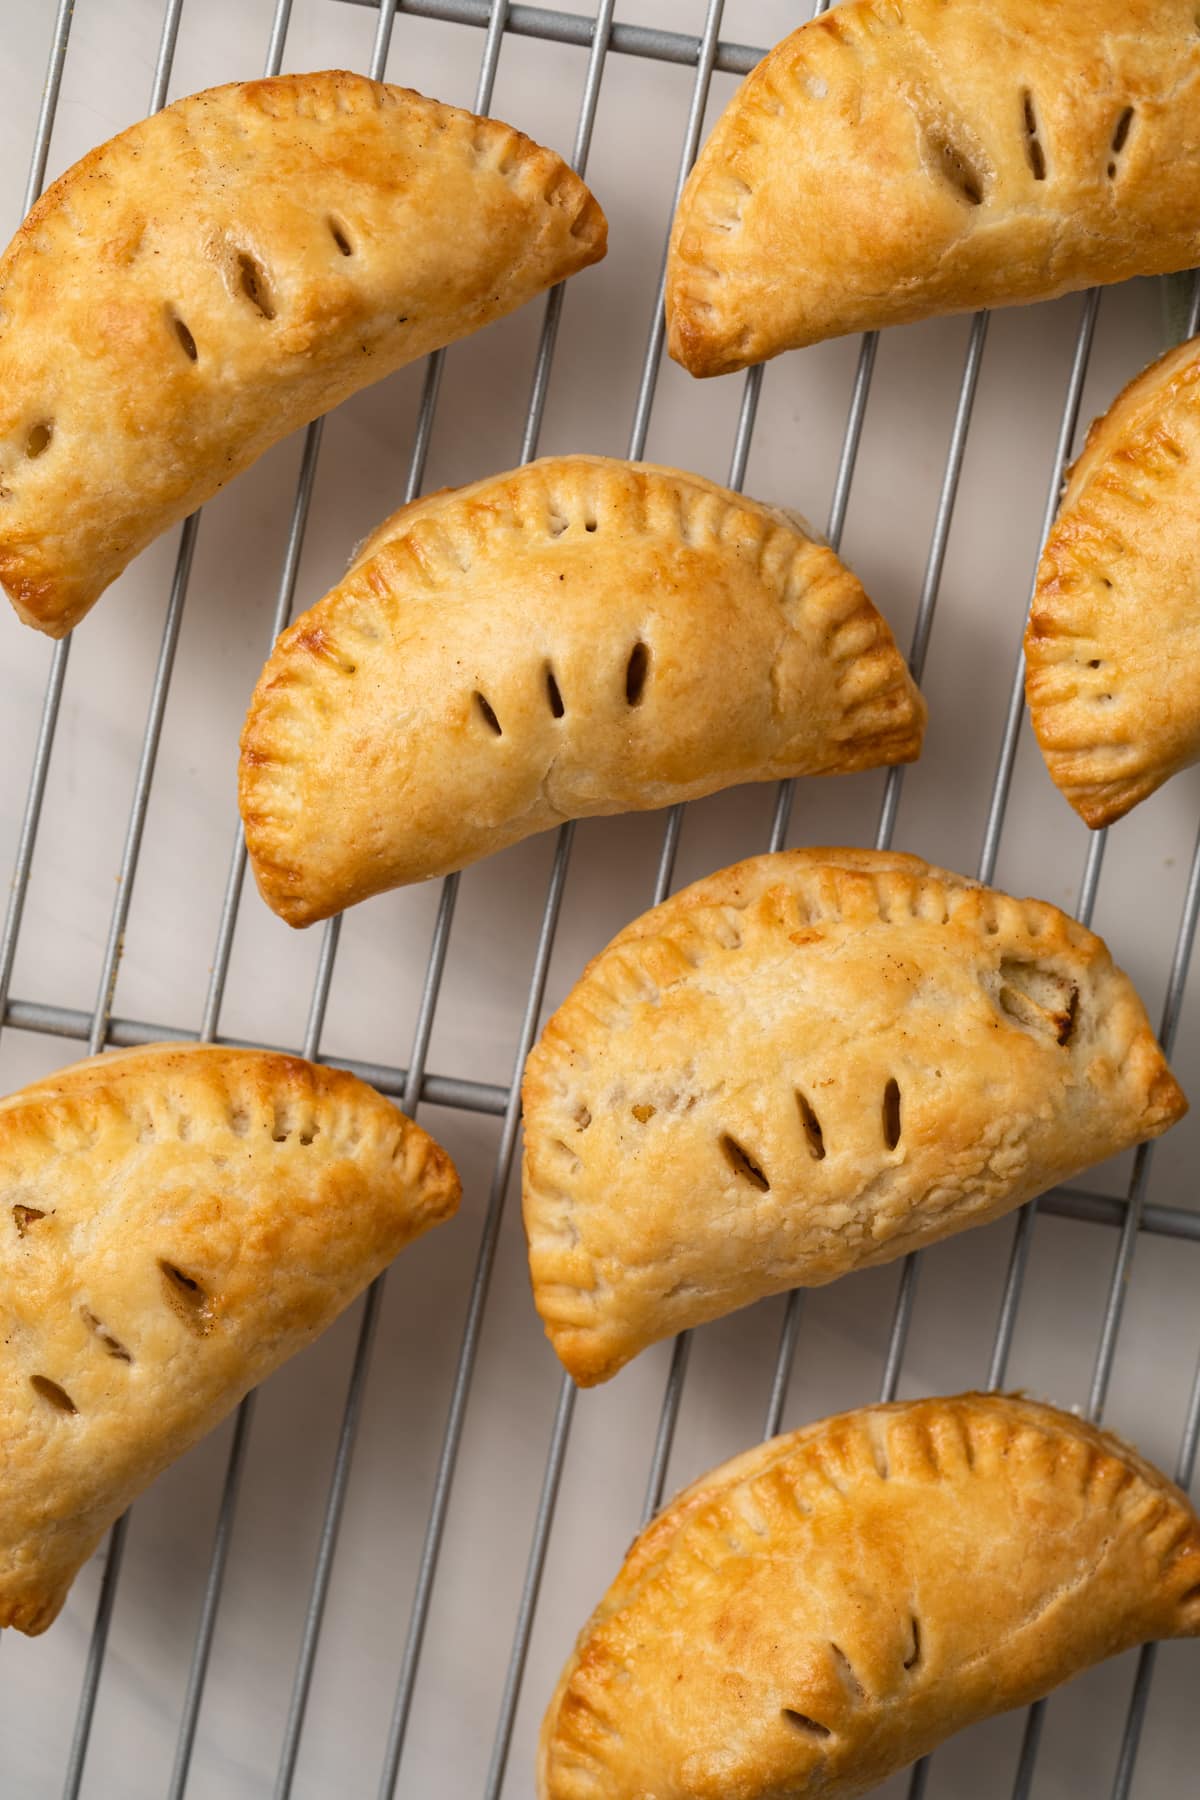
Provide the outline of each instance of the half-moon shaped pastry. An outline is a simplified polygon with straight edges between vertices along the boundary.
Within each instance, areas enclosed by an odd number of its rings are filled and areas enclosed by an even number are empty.
[[[293,926],[307,925],[382,890],[448,872],[570,818],[662,807],[741,782],[850,771],[918,756],[926,711],[888,628],[853,575],[803,521],[676,470],[579,455],[553,458],[403,507],[369,539],[344,581],[283,634],[259,681],[243,731],[239,795],[250,857],[265,901]]]
[[[587,188],[558,156],[504,125],[347,72],[324,72],[235,83],[182,99],[94,150],[47,190],[0,261],[0,577],[22,619],[57,637],[74,625],[135,555],[159,533],[207,500],[280,438],[408,362],[483,326],[604,255],[607,223]]]
[[[720,374],[826,338],[974,308],[1040,300],[1094,284],[1191,267],[1200,257],[1200,43],[1193,0],[953,0],[849,0],[791,33],[749,75],[724,112],[685,186],[671,238],[666,302],[670,354],[696,376]]]
[[[1187,1110],[1133,988],[1099,938],[1046,902],[1015,899],[898,853],[815,848],[759,856],[687,888],[632,923],[595,959],[544,1030],[525,1067],[524,1207],[534,1298],[558,1357],[582,1386],[606,1380],[649,1344],[775,1292],[823,1284],[997,1217],[1085,1167],[1163,1131]]]
[[[0,1102],[0,1359],[0,1625],[41,1633],[57,1615],[75,1575],[111,1524],[158,1473],[216,1425],[250,1389],[318,1335],[410,1241],[455,1212],[461,1189],[447,1153],[385,1099],[346,1072],[267,1052],[163,1044],[84,1061]]]
[[[1149,1640],[1200,1635],[1200,1521],[1182,1492],[1120,1440],[1052,1407],[995,1394],[864,1408],[770,1441],[719,1467],[677,1497],[635,1542],[620,1573],[577,1642],[543,1724],[538,1763],[538,1800],[718,1800],[853,1800],[971,1723],[1030,1702],[1101,1660]]]
[[[1094,829],[1112,824],[1181,769],[1200,758],[1200,340],[1194,339],[1167,354],[1131,383],[1089,432],[1085,449],[1074,466],[1041,560],[1026,639],[1026,694],[1032,722],[1052,779],[1082,818]]]

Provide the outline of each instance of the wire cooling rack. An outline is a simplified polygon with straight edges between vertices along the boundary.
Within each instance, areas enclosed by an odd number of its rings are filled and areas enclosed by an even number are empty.
[[[5,625],[6,739],[0,820],[14,874],[0,946],[3,1077],[11,1086],[84,1051],[167,1038],[271,1042],[348,1065],[429,1123],[461,1161],[468,1190],[459,1222],[411,1251],[342,1323],[141,1499],[84,1575],[50,1635],[0,1650],[0,1796],[528,1795],[537,1721],[568,1645],[637,1526],[672,1488],[760,1435],[875,1397],[1021,1383],[1115,1425],[1189,1485],[1200,1439],[1200,1254],[1190,1126],[989,1228],[806,1297],[796,1293],[649,1352],[607,1388],[579,1398],[544,1346],[528,1299],[511,1188],[519,1134],[518,1075],[545,1009],[620,923],[685,880],[753,851],[798,842],[895,843],[1094,919],[1160,1016],[1186,1087],[1200,1056],[1186,1001],[1200,893],[1199,783],[1184,775],[1107,837],[1086,835],[1048,785],[1023,723],[1020,637],[1031,572],[1080,423],[1162,345],[1155,283],[823,346],[723,383],[694,384],[662,362],[662,259],[673,200],[714,113],[768,45],[805,15],[782,0],[671,0],[618,19],[614,0],[581,14],[487,0],[168,0],[18,0],[1,60],[0,133],[11,171],[32,127],[27,183],[2,188],[14,225],[51,175],[144,110],[212,82],[286,68],[352,65],[503,116],[570,153],[611,213],[610,260],[522,315],[369,391],[279,450],[135,564],[76,637],[55,646]],[[318,932],[291,937],[248,892],[232,797],[233,743],[258,664],[291,611],[331,585],[355,537],[426,485],[470,479],[549,449],[600,449],[675,462],[817,514],[903,635],[932,705],[928,750],[914,769],[720,796],[665,815],[567,826],[439,886],[384,897]],[[889,1796],[1183,1796],[1200,1762],[1194,1646],[1171,1646],[1106,1666],[1042,1705],[967,1733],[882,1791]]]

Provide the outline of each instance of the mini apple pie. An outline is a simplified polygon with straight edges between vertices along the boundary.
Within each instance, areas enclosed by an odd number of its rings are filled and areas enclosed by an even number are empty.
[[[1094,829],[1112,824],[1181,769],[1200,758],[1200,338],[1169,352],[1131,383],[1089,432],[1085,449],[1073,468],[1041,561],[1026,639],[1026,693],[1031,719],[1052,779],[1082,818]]]
[[[770,1294],[831,1281],[997,1217],[1087,1166],[1162,1132],[1187,1110],[1132,986],[1099,938],[1047,903],[1015,899],[898,853],[813,849],[762,855],[687,888],[632,923],[596,958],[545,1029],[525,1068],[524,1207],[534,1298],[558,1357],[582,1386],[606,1380],[649,1344]]]
[[[243,731],[239,794],[250,856],[265,901],[293,926],[307,925],[382,890],[451,871],[569,818],[664,807],[740,782],[850,771],[917,757],[926,711],[888,628],[853,575],[802,520],[675,470],[579,455],[553,458],[403,507],[368,540],[344,581],[283,634],[260,679]]]
[[[672,232],[666,301],[670,354],[696,376],[714,376],[832,336],[976,308],[1040,300],[1097,283],[1188,268],[1200,260],[1200,40],[1194,0],[873,0],[849,0],[792,32],[753,70],[725,110],[686,184]]]
[[[1200,1521],[1182,1492],[1120,1440],[1050,1406],[991,1393],[864,1408],[770,1441],[721,1466],[680,1494],[634,1543],[617,1578],[578,1640],[543,1724],[538,1763],[538,1800],[717,1800],[853,1800],[971,1723],[1033,1701],[1090,1666],[1148,1640],[1200,1636]]]
[[[207,500],[279,439],[395,369],[496,319],[605,255],[607,222],[587,188],[561,159],[508,126],[337,70],[231,84],[182,99],[96,149],[56,182],[33,209],[0,263],[0,577],[22,619],[57,637],[69,630],[146,543]]]
[[[273,1053],[165,1044],[86,1060],[0,1102],[0,1309],[4,1365],[0,1405],[0,1625],[38,1634],[56,1617],[75,1575],[110,1525],[161,1470],[215,1426],[250,1389],[318,1335],[409,1242],[455,1212],[461,1190],[446,1152],[380,1095],[345,1072]]]

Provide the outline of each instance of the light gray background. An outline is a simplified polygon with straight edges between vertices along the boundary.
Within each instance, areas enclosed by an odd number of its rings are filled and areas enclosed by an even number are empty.
[[[294,1790],[304,1798],[373,1795],[500,1121],[430,1109],[423,1115],[461,1163],[467,1190],[460,1218],[400,1261],[390,1278]],[[193,1029],[200,1014],[233,835],[236,732],[264,652],[299,458],[299,439],[283,443],[204,512],[116,998],[116,1013]],[[970,873],[976,866],[1081,302],[1071,299],[992,320],[925,682],[932,715],[925,756],[905,780],[896,844]],[[399,1793],[458,1797],[478,1794],[488,1758],[559,1378],[529,1301],[515,1193],[504,1226]],[[359,1309],[261,1394],[189,1793],[200,1800],[270,1792]],[[178,532],[147,550],[89,618],[74,643],[12,995],[89,1010],[93,1005]],[[611,255],[568,291],[541,448],[625,452],[692,80],[690,70],[610,56],[588,177],[611,218]],[[85,1781],[86,1794],[136,1800],[165,1790],[228,1443],[227,1427],[167,1475],[135,1510]],[[578,1404],[505,1793],[528,1795],[535,1725],[574,1632],[614,1571],[638,1518],[669,1354],[662,1346]],[[889,333],[881,343],[843,547],[905,644],[911,632],[968,332],[962,319]],[[464,876],[429,1068],[507,1083],[554,843],[545,837]],[[1108,1420],[1171,1467],[1200,1340],[1200,1248],[1144,1235],[1135,1260]],[[296,598],[307,606],[336,579],[352,544],[399,502],[422,377],[413,368],[350,401],[328,422]],[[1196,828],[1200,775],[1180,777],[1112,834],[1095,919],[1158,1015]],[[1010,1379],[1069,1406],[1085,1401],[1118,1236],[1109,1227],[1038,1220]],[[438,897],[436,886],[381,897],[345,921],[323,1050],[404,1063]],[[0,1793],[35,1800],[58,1792],[101,1572],[93,1563],[49,1636],[0,1647]],[[825,519],[858,349],[848,340],[780,359],[767,370],[747,490]],[[541,306],[449,352],[427,478],[430,487],[473,479],[517,460]],[[1013,1228],[1008,1220],[925,1256],[900,1392],[950,1391],[984,1380]],[[146,111],[161,18],[161,0],[78,0],[47,176]],[[673,1488],[754,1438],[766,1403],[782,1300],[712,1326],[696,1341],[668,1485]],[[899,1274],[895,1267],[843,1281],[806,1302],[785,1425],[876,1395]],[[593,821],[578,829],[547,999],[560,998],[589,954],[650,898],[662,818]],[[289,933],[246,888],[221,1032],[299,1044],[320,937]],[[1133,1669],[1129,1658],[1083,1680],[1051,1702],[1034,1793],[1042,1800],[1108,1794]],[[1002,886],[1074,904],[1088,836],[1051,787],[1026,728],[996,875]],[[0,217],[16,226],[53,20],[50,0],[4,0],[0,23]],[[510,37],[503,48],[493,110],[566,153],[573,138],[586,58],[581,51]],[[3,615],[0,867],[11,866],[51,647]],[[1161,1658],[1135,1792],[1144,1800],[1192,1792],[1200,1756],[1196,1647],[1170,1647]],[[664,367],[646,454],[725,479],[742,381],[700,384]],[[261,71],[270,0],[187,0],[170,95]],[[1085,398],[1085,419],[1162,346],[1161,294],[1143,282],[1105,296]],[[466,27],[400,18],[388,75],[452,102],[471,103],[483,34]],[[765,845],[773,794],[763,787],[689,808],[677,876],[686,880]],[[930,1800],[989,1800],[1009,1793],[1021,1730],[1016,1716],[967,1734],[935,1758]],[[296,0],[284,68],[366,67],[375,13],[342,0]],[[871,843],[883,778],[870,775],[800,788],[791,841]],[[1193,1207],[1196,1121],[1185,1121],[1155,1156],[1151,1199]],[[727,0],[723,37],[766,46],[806,15],[784,0]],[[8,1030],[0,1041],[0,1081],[10,1087],[79,1054],[79,1045]],[[702,0],[621,0],[616,16],[698,32]],[[1186,1008],[1176,1060],[1184,1083],[1200,1091],[1195,1008]],[[1090,1179],[1117,1195],[1129,1178],[1125,1162]],[[735,86],[716,77],[710,117]]]

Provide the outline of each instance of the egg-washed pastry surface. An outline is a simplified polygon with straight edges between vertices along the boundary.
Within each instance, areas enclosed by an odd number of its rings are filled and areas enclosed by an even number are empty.
[[[815,848],[759,856],[689,887],[632,923],[597,956],[544,1030],[524,1071],[524,1208],[534,1298],[558,1357],[581,1385],[606,1380],[648,1344],[785,1288],[819,1285],[995,1218],[1085,1167],[1167,1129],[1187,1108],[1135,992],[1098,937],[1047,903],[1009,897],[899,853]]]
[[[559,156],[504,125],[353,74],[336,71],[235,83],[180,100],[94,150],[47,189],[0,262],[0,577],[22,619],[57,637],[74,625],[141,548],[212,495],[280,438],[402,365],[481,327],[604,255],[607,223],[586,187]]]
[[[1111,824],[1200,755],[1200,338],[1170,351],[1132,382],[1090,430],[1084,451],[1074,466],[1040,563],[1026,639],[1026,693],[1030,714],[1051,777],[1080,816],[1094,829]]]
[[[1120,1440],[1050,1406],[1000,1395],[971,1394],[865,1408],[767,1442],[718,1468],[678,1496],[635,1542],[621,1571],[577,1642],[543,1724],[538,1763],[538,1800],[718,1800],[853,1800],[967,1725],[1034,1700],[1090,1666],[1148,1640],[1200,1635],[1200,1522],[1184,1494]]]
[[[802,520],[676,470],[577,454],[552,458],[405,506],[368,539],[344,581],[283,634],[259,681],[241,738],[240,801],[252,865],[266,902],[292,925],[304,926],[384,889],[451,871],[568,818],[668,806],[740,782],[848,771],[917,757],[926,711],[888,628],[854,576]]]
[[[403,1247],[456,1210],[460,1183],[447,1153],[385,1099],[349,1073],[278,1054],[211,1047],[158,1045],[83,1061],[0,1102],[0,1359],[0,1624],[37,1634],[56,1617],[75,1575],[110,1525],[161,1470],[219,1422],[249,1389],[319,1334]]]
[[[918,0],[848,0],[790,34],[749,75],[718,122],[685,187],[672,233],[666,301],[670,353],[696,376],[717,375],[831,336],[974,308],[1044,299],[1089,285],[1191,267],[1200,257],[1200,46],[1193,0]]]

